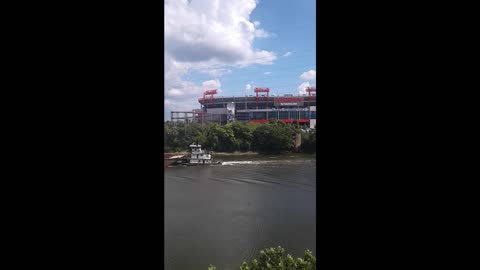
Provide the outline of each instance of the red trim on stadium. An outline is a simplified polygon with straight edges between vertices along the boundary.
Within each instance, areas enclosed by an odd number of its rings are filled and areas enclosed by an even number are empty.
[[[250,122],[255,123],[266,123],[270,121],[268,120],[250,120]],[[296,121],[295,120],[289,119],[281,119],[283,120],[278,120],[278,121],[286,123],[293,123],[293,121]],[[298,123],[308,123],[311,121],[308,119],[298,119],[300,120],[296,120]]]

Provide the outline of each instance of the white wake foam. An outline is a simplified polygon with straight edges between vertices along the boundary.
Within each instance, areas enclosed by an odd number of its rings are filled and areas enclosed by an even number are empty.
[[[250,164],[261,164],[260,162],[256,161],[225,161],[221,163],[223,164],[221,165],[233,165]]]

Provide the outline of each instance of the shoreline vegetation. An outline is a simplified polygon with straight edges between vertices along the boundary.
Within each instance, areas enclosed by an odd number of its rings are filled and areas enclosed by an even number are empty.
[[[217,156],[237,156],[256,155],[261,155],[261,153],[255,152],[250,152],[252,151],[246,152],[241,152],[237,151],[233,152],[217,152],[213,151],[213,154]],[[164,155],[167,157],[178,155],[185,155],[189,153],[190,152],[184,151],[180,152],[164,152]]]
[[[306,153],[316,153],[316,129],[304,129],[296,122],[289,124],[274,120],[267,123],[246,123],[234,122],[224,125],[220,125],[216,123],[173,123],[168,121],[164,123],[164,155],[175,155],[187,154],[189,150],[188,146],[192,143],[201,144],[205,150],[214,152],[215,155],[220,156],[253,155],[270,154],[293,153],[297,152]],[[301,138],[301,146],[295,149],[295,137],[299,134]]]

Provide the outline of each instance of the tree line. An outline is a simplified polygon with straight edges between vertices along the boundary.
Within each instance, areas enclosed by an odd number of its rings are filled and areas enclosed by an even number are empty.
[[[296,122],[289,124],[274,120],[268,123],[248,123],[234,122],[224,125],[220,125],[216,123],[181,123],[164,122],[164,142],[165,152],[172,152],[185,151],[189,150],[189,145],[194,142],[202,145],[202,147],[211,151],[224,152],[231,152],[238,151],[245,152],[249,151],[262,152],[277,152],[291,151],[294,146],[295,133],[300,133],[302,143],[300,149],[303,152],[311,153],[316,151],[316,129],[309,131],[302,130],[300,125]]]

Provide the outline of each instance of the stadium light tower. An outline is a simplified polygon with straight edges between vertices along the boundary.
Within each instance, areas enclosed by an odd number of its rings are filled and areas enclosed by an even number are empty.
[[[268,108],[268,102],[269,92],[269,88],[261,88],[255,87],[254,91],[256,92],[256,106],[258,110],[258,96],[259,98],[258,93],[261,92],[266,92],[267,94],[267,110]]]
[[[312,97],[311,92],[316,92],[316,87],[314,86],[310,87],[307,87],[306,90],[308,93],[308,110],[310,110],[310,101],[313,96]]]

